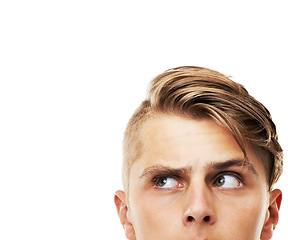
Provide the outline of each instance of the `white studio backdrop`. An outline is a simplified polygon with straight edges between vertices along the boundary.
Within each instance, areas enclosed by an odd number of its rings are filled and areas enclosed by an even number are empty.
[[[286,122],[287,93],[286,88],[287,77],[288,36],[286,32],[288,19],[286,1],[91,1],[35,1],[11,1],[0,2],[0,178],[0,239],[125,239],[113,201],[113,193],[121,187],[121,151],[122,135],[126,124],[135,109],[145,97],[148,83],[153,77],[169,68],[185,65],[193,65],[207,67],[231,76],[246,87],[252,95],[262,102],[270,111],[277,126],[280,140],[285,153],[288,149],[288,128]],[[283,240],[287,238],[288,196],[288,171],[286,154],[284,158],[284,172],[277,186],[283,190],[283,200],[279,225],[276,229],[274,239]]]

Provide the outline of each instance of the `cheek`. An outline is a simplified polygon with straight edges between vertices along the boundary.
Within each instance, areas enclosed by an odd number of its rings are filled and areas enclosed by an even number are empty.
[[[159,196],[158,194],[151,194],[146,193],[134,198],[131,202],[131,207],[130,212],[131,220],[135,230],[137,236],[145,236],[145,239],[158,239],[161,235],[163,239],[171,233],[175,231],[175,227],[178,225],[177,220],[182,218],[179,215],[181,211],[177,210],[177,200],[181,197],[180,193],[163,195]]]
[[[260,194],[258,196],[252,193],[250,195],[243,197],[239,197],[239,199],[234,199],[233,202],[229,202],[229,205],[226,201],[226,207],[224,200],[222,207],[222,211],[218,213],[218,217],[223,218],[221,222],[223,228],[229,226],[229,232],[234,235],[236,232],[239,239],[259,239],[264,222],[266,211],[266,200],[264,196]]]
[[[251,233],[252,232],[254,231],[255,235],[259,238],[264,224],[266,213],[265,205],[262,202],[262,205],[259,201],[258,204],[254,205],[254,207],[247,208],[245,216],[246,222],[245,220],[247,229],[251,228],[250,229]],[[243,221],[242,222],[244,225]]]

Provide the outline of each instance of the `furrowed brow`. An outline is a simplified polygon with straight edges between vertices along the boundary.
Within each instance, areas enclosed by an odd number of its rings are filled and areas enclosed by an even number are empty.
[[[230,160],[222,162],[214,162],[210,164],[209,164],[208,168],[213,168],[219,170],[220,170],[235,166],[244,167],[245,167],[254,174],[257,175],[258,175],[258,173],[254,165],[247,159],[248,160],[240,159],[232,159],[234,160]]]
[[[186,174],[189,172],[191,172],[191,168],[190,167],[184,168],[173,168],[161,165],[155,165],[148,167],[142,171],[142,172],[139,177],[140,179],[144,177],[156,174],[174,175],[181,175]]]

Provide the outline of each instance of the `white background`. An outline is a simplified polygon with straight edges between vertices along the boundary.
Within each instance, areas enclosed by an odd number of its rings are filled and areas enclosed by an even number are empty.
[[[262,102],[269,109],[278,128],[279,135],[284,151],[288,151],[287,102],[287,66],[288,60],[287,5],[285,1],[126,1],[89,1],[85,0],[15,1],[11,0],[0,2],[0,142],[0,239],[125,239],[113,202],[114,191],[121,188],[121,148],[122,136],[126,123],[135,109],[146,96],[147,85],[152,78],[169,68],[184,65],[193,65],[211,68],[231,76],[237,81],[245,85],[252,95]],[[273,239],[287,240],[288,194],[288,169],[285,164],[283,176],[277,186],[283,190],[283,202],[280,221]]]

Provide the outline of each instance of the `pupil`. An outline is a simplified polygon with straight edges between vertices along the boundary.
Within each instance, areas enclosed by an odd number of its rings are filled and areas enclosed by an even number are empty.
[[[161,188],[162,187],[167,183],[167,178],[163,178],[159,180],[158,184]]]
[[[225,182],[225,179],[222,175],[222,177],[218,179],[217,184],[218,186],[222,186]]]

